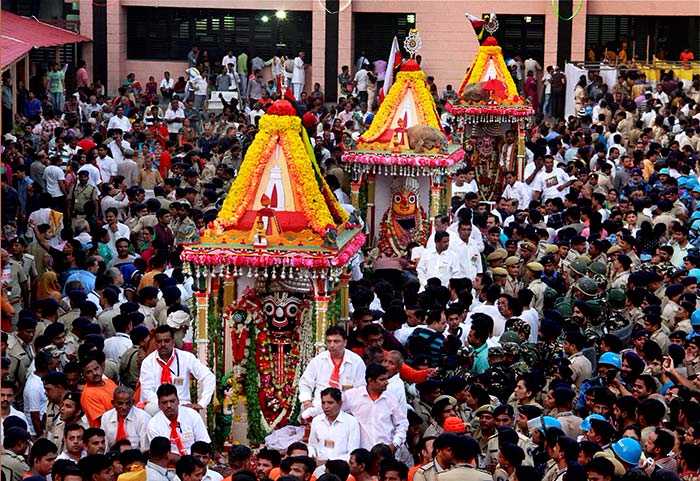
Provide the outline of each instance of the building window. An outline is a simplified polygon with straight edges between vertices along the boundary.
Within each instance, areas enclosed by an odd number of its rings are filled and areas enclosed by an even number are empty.
[[[517,15],[497,14],[497,19],[499,23],[499,27],[494,35],[502,48],[505,59],[509,59],[519,56],[524,60],[528,58],[532,58],[538,61],[542,65],[544,58],[544,49],[545,19],[544,15]]]
[[[277,51],[288,56],[295,56],[299,50],[307,51],[307,59],[311,60],[311,12],[288,11],[285,19],[276,18],[273,11],[243,10],[127,7],[127,58],[133,60],[186,60],[189,51],[194,44],[202,51],[206,50],[211,63],[218,63],[228,49],[232,49],[236,55],[244,51],[252,57],[256,55],[266,59],[271,58]]]
[[[628,59],[636,58],[643,61],[650,60],[655,56],[660,59],[677,60],[681,51],[687,47],[696,52],[700,51],[700,16],[671,17],[667,16],[610,16],[588,15],[586,26],[586,38],[587,60],[592,61],[598,61],[607,55],[609,59],[614,60],[622,46],[622,41],[626,42],[626,54]]]
[[[370,62],[380,59],[388,60],[393,38],[396,35],[401,46],[410,29],[415,28],[416,15],[412,13],[393,14],[389,13],[354,13],[353,17],[354,25],[354,63],[363,51]]]

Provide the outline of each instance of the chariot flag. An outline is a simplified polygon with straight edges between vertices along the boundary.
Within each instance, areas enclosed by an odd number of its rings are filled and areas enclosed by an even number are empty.
[[[391,48],[387,63],[387,68],[384,82],[383,89],[380,93],[380,103],[387,94],[394,80],[394,71],[400,66],[402,59],[397,37],[395,36],[393,39]]]

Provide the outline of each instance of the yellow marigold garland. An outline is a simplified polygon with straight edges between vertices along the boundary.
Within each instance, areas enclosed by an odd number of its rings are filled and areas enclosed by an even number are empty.
[[[358,148],[373,148],[369,144],[378,138],[388,128],[394,114],[409,88],[412,88],[416,98],[416,104],[418,116],[418,125],[427,125],[441,130],[434,101],[425,81],[425,75],[423,71],[410,71],[408,72],[399,72],[395,84],[390,88],[369,128],[359,139]]]
[[[251,144],[241,165],[239,172],[230,189],[218,217],[223,224],[235,224],[254,202],[253,198],[266,164],[277,142],[277,136],[288,162],[295,198],[301,202],[302,210],[308,217],[311,229],[319,235],[324,235],[327,225],[336,225],[320,189],[327,187],[322,179],[321,185],[317,182],[311,158],[301,139],[301,121],[298,117],[290,116],[264,115],[260,120],[260,130]],[[338,205],[338,213],[344,211]]]
[[[489,58],[493,57],[506,85],[508,97],[518,95],[517,89],[503,58],[501,46],[480,46],[476,59],[467,73],[458,91],[460,95],[466,85],[472,83],[477,83],[484,69]],[[479,75],[479,78],[472,78],[473,75]]]
[[[325,202],[337,224],[344,224],[349,218],[347,212],[343,209],[323,177],[320,168],[318,164],[306,130],[302,130],[303,142],[308,156],[311,160],[312,167],[315,175],[318,181],[321,192],[325,200]]]

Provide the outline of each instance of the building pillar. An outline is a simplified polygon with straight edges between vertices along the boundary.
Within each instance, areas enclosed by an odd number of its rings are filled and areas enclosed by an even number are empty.
[[[312,13],[312,52],[307,52],[307,56],[311,61],[311,83],[306,82],[309,88],[313,88],[313,82],[319,82],[322,86],[322,92],[328,90],[324,84],[325,66],[326,59],[324,54],[326,42],[326,12],[323,7],[323,2],[313,2]]]
[[[545,21],[544,44],[544,62],[543,69],[550,65],[553,66],[557,64],[557,52],[558,30],[558,18],[552,8],[549,5],[545,10]]]
[[[587,12],[588,0],[575,0],[575,3],[573,7],[575,12],[578,11],[575,17],[570,21],[572,27],[570,60],[575,62],[586,60],[586,38]],[[629,53],[631,59],[632,52]]]
[[[351,4],[341,11],[338,16],[338,43],[337,47],[338,51],[338,71],[336,74],[340,72],[340,68],[344,65],[350,66],[350,72],[354,74],[353,63],[353,47],[354,43],[353,26],[353,16],[352,14],[353,4]],[[341,6],[347,5],[347,0],[341,0]],[[335,80],[337,85],[337,75]]]

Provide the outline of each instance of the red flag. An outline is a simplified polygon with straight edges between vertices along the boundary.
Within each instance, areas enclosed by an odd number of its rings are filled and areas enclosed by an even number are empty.
[[[465,15],[473,27],[476,33],[478,34],[480,29],[483,27],[486,22],[482,18],[472,15],[468,13],[465,13]]]

